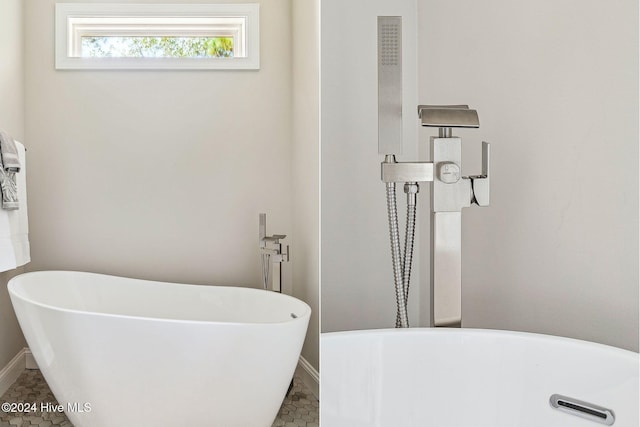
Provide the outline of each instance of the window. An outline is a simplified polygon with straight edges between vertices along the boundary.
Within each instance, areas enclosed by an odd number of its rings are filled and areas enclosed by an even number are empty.
[[[259,69],[259,4],[254,4],[77,4],[56,3],[56,69]]]

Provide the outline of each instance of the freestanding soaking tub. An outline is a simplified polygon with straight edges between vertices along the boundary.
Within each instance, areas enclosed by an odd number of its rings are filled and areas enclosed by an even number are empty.
[[[77,272],[48,271],[23,274],[12,279],[8,286],[13,305],[29,346],[46,380],[71,422],[77,427],[110,427],[122,425],[146,427],[206,426],[215,427],[270,427],[283,400],[298,360],[310,316],[310,307],[295,298],[267,291],[245,288],[172,284]]]
[[[612,424],[616,427],[638,427],[638,354],[608,346],[575,340],[535,334],[467,329],[430,329],[417,329],[361,331],[321,334],[321,385],[321,418],[323,426],[334,427],[593,427]]]

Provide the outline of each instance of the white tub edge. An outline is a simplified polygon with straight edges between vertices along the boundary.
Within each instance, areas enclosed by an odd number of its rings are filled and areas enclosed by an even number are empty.
[[[10,296],[22,299],[30,304],[47,309],[62,312],[82,314],[89,314],[98,316],[124,318],[127,319],[138,319],[172,323],[188,323],[195,324],[199,323],[233,325],[243,325],[252,323],[220,321],[200,320],[174,319],[139,316],[95,312],[73,309],[69,309],[36,301],[21,294],[14,289],[16,280],[23,276],[36,275],[44,273],[72,273],[76,274],[100,276],[121,279],[127,279],[140,282],[157,283],[165,285],[174,285],[194,287],[195,286],[205,286],[221,288],[233,288],[242,290],[242,292],[264,292],[264,289],[246,286],[232,285],[201,285],[145,279],[133,278],[122,276],[84,271],[68,270],[40,270],[19,274],[10,279],[7,284],[7,289]],[[278,322],[270,322],[267,324],[283,324],[295,321],[302,321],[305,317],[310,319],[312,312],[311,307],[304,301],[291,295],[279,293],[280,297],[292,300],[301,303],[304,307],[304,313],[297,319]]]
[[[449,333],[460,334],[469,333],[477,335],[487,334],[501,336],[508,336],[521,338],[548,339],[558,342],[572,343],[614,352],[619,352],[627,357],[639,357],[640,354],[634,351],[606,344],[574,338],[534,332],[479,328],[445,328],[423,327],[401,329],[391,328],[340,331],[320,333],[321,344],[323,339],[329,339],[352,335],[401,334],[414,334],[426,332],[432,334],[438,334]]]

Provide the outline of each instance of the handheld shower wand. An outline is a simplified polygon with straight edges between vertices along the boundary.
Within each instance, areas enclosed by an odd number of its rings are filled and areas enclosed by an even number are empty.
[[[396,164],[395,154],[402,154],[402,18],[397,16],[379,16],[378,21],[378,144],[379,154],[386,156],[382,167]],[[417,182],[406,182],[403,189],[407,195],[407,218],[405,236],[404,253],[401,248],[396,198],[396,181],[386,181],[386,190],[393,272],[397,304],[396,327],[409,327],[407,307],[414,241],[416,212],[416,200],[419,189]]]

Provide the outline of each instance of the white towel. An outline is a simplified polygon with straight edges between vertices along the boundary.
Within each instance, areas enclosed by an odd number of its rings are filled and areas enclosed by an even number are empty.
[[[26,188],[26,168],[25,149],[23,145],[16,141],[20,163],[22,165],[20,173],[16,174],[18,191],[18,197],[20,201],[20,210],[6,210],[0,209],[0,272],[14,269],[27,263],[30,262],[30,249],[28,235],[27,199]]]

